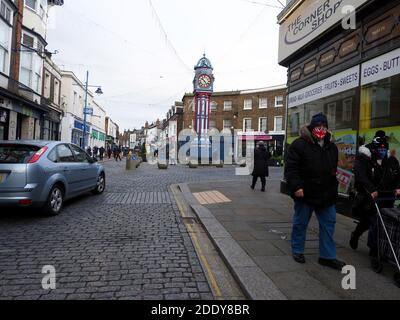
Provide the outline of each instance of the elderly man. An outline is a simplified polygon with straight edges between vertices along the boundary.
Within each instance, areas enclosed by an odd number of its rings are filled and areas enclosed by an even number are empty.
[[[336,259],[336,246],[333,238],[336,224],[336,203],[338,195],[338,182],[336,176],[338,160],[338,149],[335,144],[331,142],[331,135],[328,131],[328,124],[327,117],[321,113],[314,116],[310,124],[301,129],[301,137],[293,142],[288,151],[285,169],[285,177],[295,203],[292,236],[292,251],[294,260],[299,263],[305,263],[304,253],[307,227],[314,211],[319,222],[319,247],[320,253],[319,264],[341,270],[346,264]]]

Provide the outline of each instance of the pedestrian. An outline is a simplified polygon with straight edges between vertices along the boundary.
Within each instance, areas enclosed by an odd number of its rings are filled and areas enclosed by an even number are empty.
[[[338,147],[331,141],[332,136],[328,129],[328,118],[322,113],[313,116],[309,125],[300,129],[301,136],[293,142],[288,151],[285,172],[285,177],[294,202],[294,211],[292,238],[292,252],[294,260],[299,263],[305,263],[304,251],[308,224],[314,211],[319,222],[319,264],[335,269],[340,270],[347,264],[336,259],[336,246],[333,238],[336,224],[336,205],[338,194],[338,181],[336,175],[338,163]]]
[[[254,153],[254,168],[252,174],[253,177],[252,182],[251,189],[253,189],[254,191],[258,178],[262,179],[261,180],[262,186],[261,192],[265,192],[266,184],[266,177],[270,176],[269,175],[269,172],[268,161],[270,157],[269,153],[265,147],[264,142],[261,141],[257,143],[257,146]]]
[[[87,152],[90,157],[92,157],[92,150],[90,146],[87,147]]]
[[[121,147],[116,145],[115,144],[114,155],[115,159],[118,163],[118,158],[121,162],[122,160],[120,155],[121,153]]]
[[[107,147],[107,153],[109,161],[111,158],[112,152],[112,150],[109,144]]]
[[[104,157],[105,149],[102,145],[99,150],[100,160],[103,161]]]
[[[97,146],[94,146],[93,149],[93,157],[97,158],[98,154],[98,150],[99,150]]]
[[[400,196],[400,168],[398,160],[394,157],[388,157],[389,144],[385,131],[379,130],[376,133],[371,143],[360,147],[358,155],[356,157],[354,168],[356,194],[353,205],[353,215],[359,219],[359,223],[351,235],[350,242],[350,247],[356,250],[358,246],[359,239],[364,232],[369,230],[368,242],[367,244],[370,249],[370,257],[377,257],[377,231],[376,208],[373,200],[377,201],[379,208],[393,208],[394,204],[394,196]],[[379,198],[393,199],[393,201],[379,201]]]

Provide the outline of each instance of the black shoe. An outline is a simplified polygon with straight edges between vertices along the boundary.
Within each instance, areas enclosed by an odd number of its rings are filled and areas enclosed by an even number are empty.
[[[329,267],[334,269],[339,270],[341,271],[345,265],[347,264],[343,262],[336,259],[327,259],[319,258],[319,264],[324,266]]]
[[[304,264],[306,262],[305,258],[303,254],[293,254],[293,258],[297,263]]]
[[[351,233],[350,243],[350,247],[354,250],[357,250],[358,247],[358,243],[359,239],[354,233],[355,232]]]
[[[250,187],[253,191],[255,188],[255,186],[250,186]]]
[[[262,191],[260,192],[265,192],[265,188],[264,188],[260,190]]]

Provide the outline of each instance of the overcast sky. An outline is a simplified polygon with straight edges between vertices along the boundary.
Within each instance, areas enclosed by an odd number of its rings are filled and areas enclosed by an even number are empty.
[[[151,122],[163,118],[174,101],[181,101],[185,92],[192,92],[193,68],[204,52],[213,64],[216,79],[215,91],[258,88],[286,83],[286,69],[277,65],[278,49],[278,28],[276,17],[281,9],[253,3],[249,0],[104,0],[65,0],[64,6],[52,9],[50,13],[51,21],[47,38],[50,51],[59,50],[58,54],[53,56],[56,63],[64,69],[72,70],[83,82],[87,68],[90,72],[90,85],[101,85],[105,94],[97,100],[107,111],[111,118],[119,124],[121,129],[140,128],[147,120]],[[279,7],[278,0],[253,0],[257,2],[264,3]]]

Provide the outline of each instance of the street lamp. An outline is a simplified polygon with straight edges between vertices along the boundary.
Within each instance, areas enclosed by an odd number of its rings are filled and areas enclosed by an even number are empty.
[[[87,71],[85,87],[85,98],[84,113],[83,136],[82,149],[86,150],[85,149],[86,145],[86,139],[87,119],[87,114],[89,114],[88,102],[88,88],[91,87],[97,87],[96,94],[101,95],[103,94],[103,92],[100,86],[92,86],[88,84],[89,80],[89,71]]]

